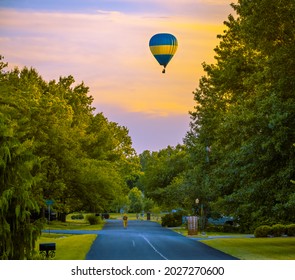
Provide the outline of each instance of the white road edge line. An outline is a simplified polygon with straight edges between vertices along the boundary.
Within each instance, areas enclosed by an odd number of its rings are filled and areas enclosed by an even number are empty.
[[[149,244],[156,253],[160,255],[163,259],[168,260],[168,258],[167,258],[156,249],[146,237],[142,235],[143,239]]]
[[[133,247],[135,247],[135,241],[133,240],[132,239]]]

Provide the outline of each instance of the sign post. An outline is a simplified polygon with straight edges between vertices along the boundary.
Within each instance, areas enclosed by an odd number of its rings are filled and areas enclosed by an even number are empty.
[[[54,203],[54,201],[52,200],[46,200],[45,202],[48,207],[48,219],[49,233],[50,235],[50,221],[51,209],[51,205],[55,204]]]

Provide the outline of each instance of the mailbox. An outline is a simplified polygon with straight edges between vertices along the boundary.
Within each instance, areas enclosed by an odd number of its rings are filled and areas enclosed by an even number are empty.
[[[39,247],[40,254],[47,258],[53,258],[55,256],[56,244],[57,243],[41,243],[40,242]]]

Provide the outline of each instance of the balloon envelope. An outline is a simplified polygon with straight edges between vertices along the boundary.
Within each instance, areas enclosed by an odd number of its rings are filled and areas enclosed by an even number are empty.
[[[170,61],[177,50],[178,44],[176,37],[174,35],[167,33],[158,33],[160,34],[156,34],[150,39],[149,44],[150,49],[152,53],[160,65],[164,66],[164,69]]]

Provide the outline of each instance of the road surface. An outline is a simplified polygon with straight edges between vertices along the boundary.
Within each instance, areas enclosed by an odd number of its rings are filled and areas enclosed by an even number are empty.
[[[128,228],[124,230],[122,220],[108,220],[103,230],[99,231],[98,235],[86,257],[87,260],[234,260],[236,258],[208,246],[198,241],[183,236],[168,229],[161,227],[158,223],[147,221],[138,221],[134,220],[128,221]]]

